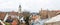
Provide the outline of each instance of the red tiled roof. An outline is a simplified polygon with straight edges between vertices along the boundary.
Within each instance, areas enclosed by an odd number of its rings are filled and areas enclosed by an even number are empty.
[[[18,12],[8,12],[9,15],[18,15]]]
[[[0,13],[0,19],[5,19],[3,18],[7,15],[5,14],[8,13],[10,15],[14,15],[21,16],[23,15],[17,12],[1,12]]]
[[[6,12],[0,12],[0,19],[4,19],[4,18],[6,14]]]

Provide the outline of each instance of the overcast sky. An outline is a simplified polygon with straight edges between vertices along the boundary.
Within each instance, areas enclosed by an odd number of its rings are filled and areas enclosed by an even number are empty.
[[[18,11],[18,6],[21,5],[22,7],[22,11],[27,10],[31,12],[37,12],[42,8],[44,10],[48,10],[46,9],[53,10],[59,10],[60,8],[60,0],[0,0],[0,11]]]

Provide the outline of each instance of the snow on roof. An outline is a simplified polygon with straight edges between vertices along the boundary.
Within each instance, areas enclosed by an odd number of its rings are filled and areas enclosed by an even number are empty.
[[[60,15],[56,15],[58,16],[53,17],[44,23],[50,23],[60,21]]]

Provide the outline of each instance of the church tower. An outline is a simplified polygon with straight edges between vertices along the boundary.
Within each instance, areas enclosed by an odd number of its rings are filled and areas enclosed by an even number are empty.
[[[21,5],[19,5],[18,10],[18,16],[19,14],[18,19],[20,19],[20,17],[19,13],[21,13]]]
[[[21,13],[21,5],[19,5],[18,13]]]

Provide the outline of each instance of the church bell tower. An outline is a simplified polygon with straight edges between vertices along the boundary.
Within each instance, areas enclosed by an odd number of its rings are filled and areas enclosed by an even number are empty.
[[[18,12],[21,13],[21,5],[19,5],[19,7]]]

